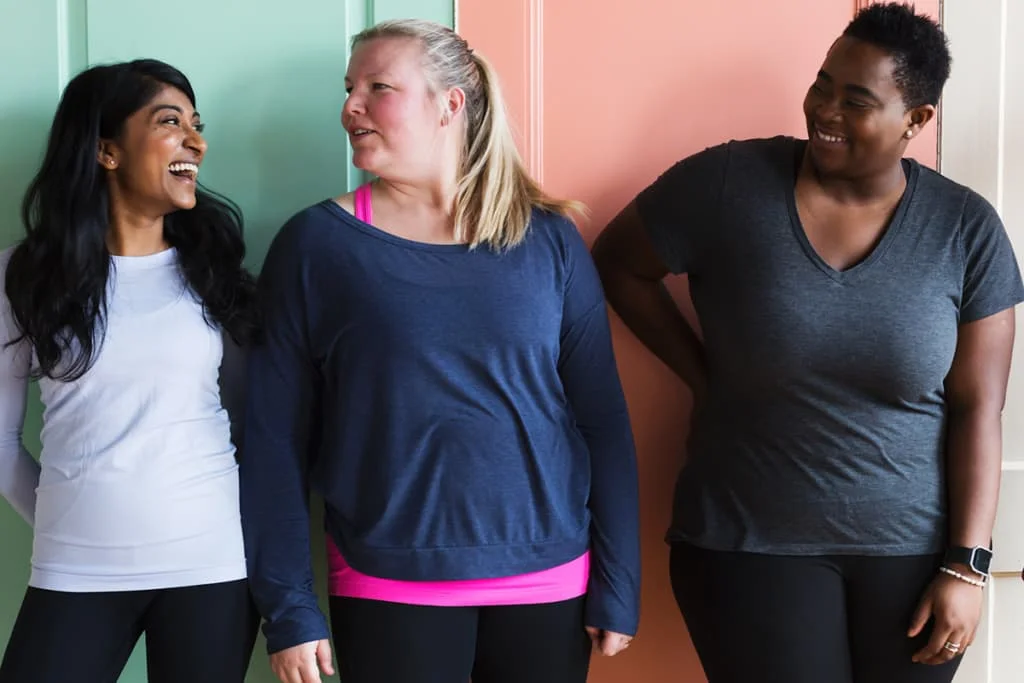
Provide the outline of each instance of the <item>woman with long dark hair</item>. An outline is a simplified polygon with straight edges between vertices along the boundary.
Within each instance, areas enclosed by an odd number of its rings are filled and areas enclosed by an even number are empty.
[[[22,214],[27,236],[15,247],[0,253],[6,295],[0,298],[0,491],[35,530],[30,583],[0,667],[2,683],[98,683],[116,680],[140,635],[146,633],[149,682],[242,682],[255,638],[255,616],[249,597],[239,513],[237,468],[228,415],[219,396],[224,350],[248,343],[258,330],[253,278],[242,265],[244,251],[239,210],[196,185],[206,148],[192,86],[179,70],[152,59],[90,68],[69,82],[56,113],[42,166],[26,193]],[[38,379],[45,408],[39,464],[19,443],[29,379]]]

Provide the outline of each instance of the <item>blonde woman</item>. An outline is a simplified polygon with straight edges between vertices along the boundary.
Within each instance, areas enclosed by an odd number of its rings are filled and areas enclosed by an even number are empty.
[[[331,558],[331,623],[343,682],[583,683],[592,646],[607,656],[623,650],[637,629],[639,594],[638,494],[636,464],[630,425],[613,355],[603,293],[586,246],[567,215],[575,205],[547,197],[525,171],[515,149],[495,77],[486,61],[452,30],[423,20],[382,23],[355,37],[342,120],[352,145],[354,165],[378,178],[355,192],[311,207],[289,220],[272,245],[260,282],[267,324],[266,343],[251,355],[247,454],[242,466],[243,512],[253,592],[263,614],[273,670],[286,683],[311,682],[332,671],[327,625],[311,585],[308,488],[324,496]]]

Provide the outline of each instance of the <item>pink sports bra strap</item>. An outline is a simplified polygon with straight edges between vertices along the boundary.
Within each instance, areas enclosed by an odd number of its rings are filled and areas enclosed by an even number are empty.
[[[355,190],[354,199],[355,218],[364,222],[372,225],[372,193],[370,184],[367,183],[360,186]]]

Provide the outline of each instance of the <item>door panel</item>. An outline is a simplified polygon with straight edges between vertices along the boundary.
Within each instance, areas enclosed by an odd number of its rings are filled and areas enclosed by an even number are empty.
[[[17,63],[17,68],[0,68],[0,203],[0,245],[6,246],[17,232],[20,199],[29,181],[27,169],[38,163],[46,133],[46,123],[52,115],[58,91],[60,56],[52,47],[57,44],[58,24],[57,3],[25,3],[20,0],[0,0],[0,56],[5,64]],[[31,546],[31,531],[10,506],[0,500],[0,533],[5,549],[0,555],[0,643],[6,643],[21,601],[29,574],[28,560]],[[24,428],[27,447],[38,453],[39,413],[34,410]],[[17,22],[7,19],[17,16]]]
[[[1024,5],[1008,0],[979,3],[968,0],[944,0],[944,23],[951,42],[955,61],[943,108],[942,144],[942,172],[976,190],[993,203],[1002,216],[1020,261],[1024,264],[1024,199],[1019,190],[1024,184],[1024,132],[1018,122],[1024,119],[1024,45],[1010,38],[1024,32]],[[1009,683],[1019,681],[1024,662],[1024,585],[1021,581],[1021,568],[1024,564],[1024,313],[1018,308],[1015,356],[1004,414],[1004,440],[1003,482],[994,539],[994,579],[987,591],[986,628],[978,638],[957,679],[959,683]]]
[[[0,0],[0,62],[11,67],[0,70],[0,246],[6,246],[23,234],[17,214],[21,196],[41,157],[45,136],[60,93],[70,76],[90,64],[144,57],[160,58],[182,69],[193,83],[207,129],[209,153],[203,168],[203,183],[237,201],[245,215],[251,266],[258,268],[272,236],[288,216],[319,199],[339,193],[357,182],[339,120],[344,94],[343,81],[350,37],[370,22],[405,16],[429,18],[451,26],[454,10],[452,0],[209,0],[201,6],[121,0],[61,0],[49,3]],[[7,640],[28,576],[30,531],[5,503],[0,503],[0,534],[6,550],[0,554],[0,649]],[[257,646],[249,683],[273,682],[262,641]],[[38,454],[39,406],[34,394],[24,435],[29,448]],[[121,680],[125,683],[145,682],[144,651],[138,648]],[[314,519],[316,567],[323,575],[322,536]]]
[[[682,2],[622,2],[615,0],[511,0],[501,3],[461,0],[457,13],[459,31],[498,68],[525,160],[549,192],[586,201],[593,213],[580,227],[588,242],[626,202],[677,159],[728,139],[783,134],[804,135],[802,99],[829,47],[862,3],[849,0]],[[612,659],[594,658],[593,683],[661,683],[705,680],[671,593],[667,575],[668,549],[662,540],[670,517],[672,483],[682,462],[689,412],[689,396],[684,387],[614,319],[613,324],[619,365],[629,404],[640,459],[644,564],[642,622],[638,639],[626,654]],[[911,144],[910,154],[932,166],[936,159],[936,125]],[[684,278],[674,279],[669,286],[692,322],[693,316]],[[919,9],[938,15],[938,0],[915,3]]]

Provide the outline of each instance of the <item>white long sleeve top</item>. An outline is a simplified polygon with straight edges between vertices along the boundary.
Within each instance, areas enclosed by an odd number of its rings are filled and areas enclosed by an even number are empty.
[[[31,585],[38,588],[72,592],[143,590],[218,583],[246,577],[238,495],[238,477],[227,412],[222,405],[218,382],[223,350],[221,331],[205,321],[202,308],[180,272],[175,249],[146,257],[112,257],[105,335],[92,367],[78,380],[67,382],[41,378],[40,389],[44,406],[41,456],[38,464],[24,448],[21,438],[33,352],[26,342],[0,348],[0,492],[34,528]],[[6,292],[0,290],[0,345],[18,336]],[[0,284],[3,280],[11,250],[0,253]]]

